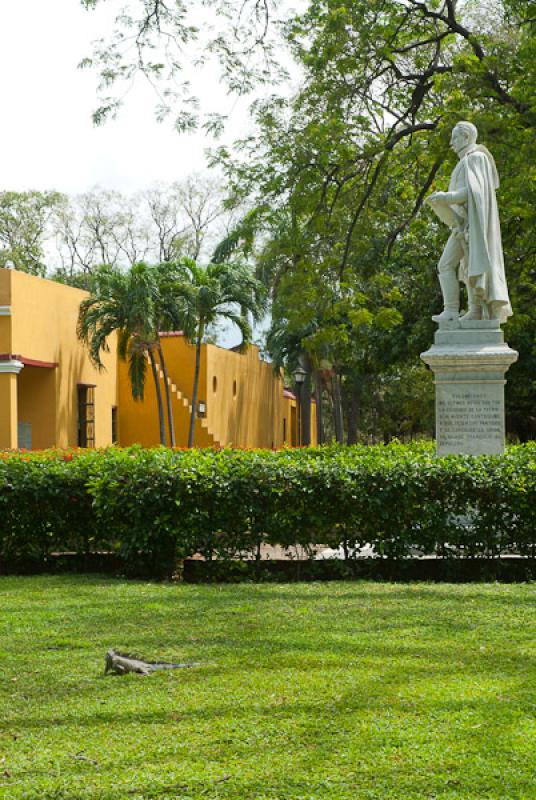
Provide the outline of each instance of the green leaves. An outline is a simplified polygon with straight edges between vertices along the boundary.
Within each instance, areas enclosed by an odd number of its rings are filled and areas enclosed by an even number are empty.
[[[222,120],[211,108],[206,115],[199,114],[197,98],[192,95],[190,83],[183,71],[194,67],[198,73],[208,62],[217,59],[222,80],[233,93],[243,94],[272,77],[282,78],[287,74],[273,50],[275,42],[280,40],[280,25],[271,21],[271,7],[247,2],[239,6],[227,0],[212,0],[198,5],[178,0],[126,0],[124,7],[119,7],[112,27],[108,26],[104,37],[93,42],[93,53],[81,60],[80,67],[96,69],[99,79],[99,106],[92,116],[98,125],[115,116],[128,94],[128,86],[138,77],[145,78],[155,94],[155,117],[160,121],[173,114],[174,128],[180,132],[195,130],[201,126],[215,134],[221,132]],[[80,0],[89,11],[105,4],[107,0]]]
[[[265,293],[262,284],[255,279],[246,264],[229,264],[218,261],[214,261],[204,267],[189,259],[183,259],[175,263],[165,264],[160,267],[165,275],[164,281],[165,289],[175,303],[176,315],[189,338],[194,339],[201,328],[205,329],[220,318],[228,319],[240,329],[245,343],[249,342],[251,331],[247,317],[250,313],[255,320],[261,319],[265,306]]]
[[[510,448],[504,457],[461,457],[435,458],[429,442],[407,446],[395,443],[386,447],[331,447],[282,451],[240,450],[179,450],[134,448],[72,453],[52,452],[3,456],[0,461],[1,558],[42,557],[51,551],[119,551],[129,573],[170,575],[177,559],[201,553],[207,558],[253,557],[261,543],[310,549],[318,545],[344,546],[349,558],[361,547],[370,546],[383,557],[401,558],[417,552],[447,557],[496,556],[506,552],[532,556],[536,550],[536,445]]]
[[[64,200],[62,195],[54,191],[42,192],[34,191],[22,192],[0,191],[0,268],[12,268],[36,275],[44,276],[46,269],[44,261],[44,242],[50,222]]]
[[[398,0],[356,0],[346,3],[311,0],[286,28],[286,36],[303,75],[299,90],[294,96],[281,93],[256,104],[254,114],[258,132],[237,144],[237,156],[221,150],[220,164],[226,170],[237,198],[265,211],[256,218],[258,274],[273,293],[274,344],[281,344],[281,329],[287,329],[289,342],[314,357],[329,358],[341,379],[343,392],[366,378],[370,405],[376,407],[386,382],[415,369],[419,353],[429,345],[433,333],[430,315],[440,302],[435,269],[447,237],[421,204],[431,190],[445,188],[455,160],[448,146],[452,126],[463,117],[477,122],[480,140],[492,150],[501,174],[500,207],[507,274],[514,307],[511,341],[522,357],[509,374],[509,430],[523,440],[535,436],[534,352],[536,300],[529,288],[536,273],[533,234],[536,225],[535,168],[536,31],[528,2],[481,3],[405,2]],[[385,430],[361,415],[360,435],[380,438]],[[278,346],[270,352],[276,360],[282,349]],[[392,416],[389,431],[400,422]]]

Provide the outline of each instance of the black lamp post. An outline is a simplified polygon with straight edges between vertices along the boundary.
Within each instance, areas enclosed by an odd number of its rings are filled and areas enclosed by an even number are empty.
[[[296,388],[297,404],[297,443],[299,447],[302,443],[303,436],[302,433],[302,389],[306,376],[306,372],[300,365],[293,371],[293,376]]]

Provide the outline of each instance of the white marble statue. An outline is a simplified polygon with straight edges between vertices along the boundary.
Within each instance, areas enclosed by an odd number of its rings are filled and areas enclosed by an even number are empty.
[[[487,148],[477,143],[477,129],[471,122],[458,122],[452,131],[451,145],[459,157],[459,162],[452,173],[448,192],[435,192],[425,200],[441,220],[450,227],[451,233],[438,265],[439,275],[444,304],[443,312],[431,318],[437,322],[459,319],[460,293],[460,279],[466,285],[469,309],[461,320],[496,319],[503,323],[512,313],[505,276],[499,217],[495,192],[499,185],[499,178],[494,160]]]

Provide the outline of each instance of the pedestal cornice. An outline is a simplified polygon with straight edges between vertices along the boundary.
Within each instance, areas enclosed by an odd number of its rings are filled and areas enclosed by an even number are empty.
[[[423,361],[434,370],[454,370],[458,372],[468,371],[472,372],[476,369],[487,371],[501,370],[505,372],[518,358],[518,353],[506,345],[474,346],[464,344],[458,347],[451,345],[434,345],[420,356]]]

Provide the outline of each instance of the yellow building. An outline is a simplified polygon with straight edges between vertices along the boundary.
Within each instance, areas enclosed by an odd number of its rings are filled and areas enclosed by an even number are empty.
[[[103,355],[104,370],[99,371],[91,364],[85,347],[76,337],[76,324],[80,302],[87,295],[83,291],[16,271],[0,269],[0,448],[102,447],[115,442],[124,446],[137,443],[147,446],[159,445],[159,432],[156,393],[150,369],[147,376],[144,402],[132,400],[127,366],[116,357],[115,341],[110,341],[110,352]],[[202,350],[195,438],[195,446],[278,447],[297,444],[296,401],[270,365],[260,360],[258,348],[250,346],[244,354],[211,345],[203,345]],[[162,334],[162,344],[169,377],[176,442],[178,446],[186,446],[190,416],[195,350],[180,333]],[[160,384],[164,395],[164,376],[160,370]],[[316,440],[313,423],[312,440]]]
[[[85,348],[76,337],[76,325],[80,301],[86,296],[85,292],[16,271],[0,269],[0,448],[15,448],[40,449],[49,447],[102,446],[112,443],[112,422],[117,404],[117,360],[114,346],[103,358],[107,371],[98,372],[90,362]]]

